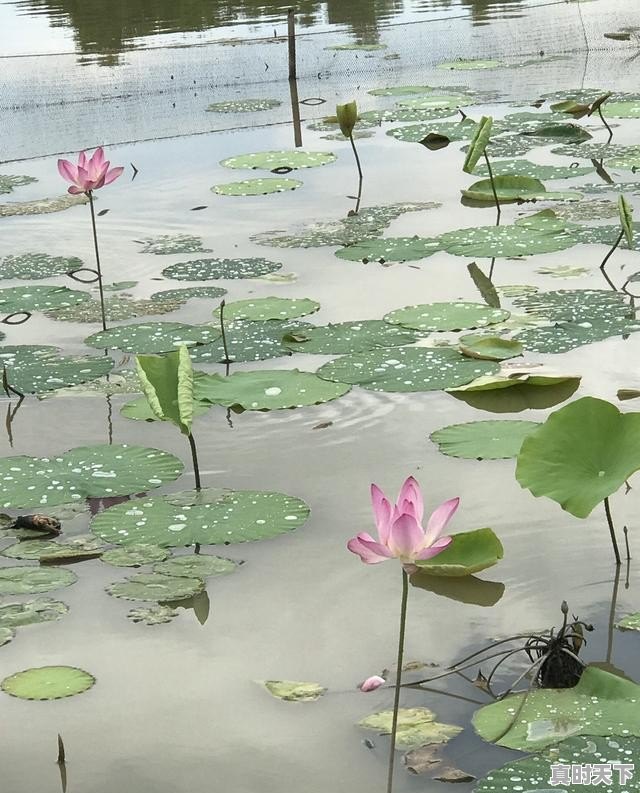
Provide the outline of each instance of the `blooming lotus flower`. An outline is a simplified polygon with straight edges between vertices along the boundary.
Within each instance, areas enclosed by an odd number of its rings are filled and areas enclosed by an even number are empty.
[[[371,484],[371,495],[374,514],[378,532],[378,540],[363,532],[350,539],[347,546],[350,551],[358,555],[365,564],[376,564],[391,558],[399,559],[407,572],[414,572],[418,569],[414,562],[431,558],[445,549],[452,541],[451,536],[441,536],[459,504],[459,498],[450,499],[439,506],[430,516],[425,527],[423,527],[423,499],[419,484],[413,477],[409,477],[402,486],[396,504],[392,505],[377,485]]]
[[[68,188],[68,192],[75,195],[90,192],[100,188],[112,182],[120,176],[124,171],[123,167],[110,168],[110,162],[105,159],[102,147],[98,147],[89,159],[84,152],[79,153],[77,165],[72,164],[69,160],[58,159],[58,171],[63,178],[73,184]]]
[[[359,687],[360,691],[367,693],[377,689],[385,683],[385,679],[378,675],[374,675],[366,679]]]

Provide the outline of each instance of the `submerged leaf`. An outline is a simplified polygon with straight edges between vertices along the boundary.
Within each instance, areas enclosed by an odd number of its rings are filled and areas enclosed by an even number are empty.
[[[263,682],[264,686],[271,695],[276,698],[287,701],[306,702],[315,701],[321,697],[328,689],[316,683],[287,681],[268,680]]]
[[[463,728],[458,726],[437,722],[435,713],[426,708],[418,707],[414,708],[399,708],[398,713],[398,720],[396,738],[396,748],[408,748],[432,744],[446,743],[461,732]],[[392,709],[375,713],[359,721],[358,726],[386,735],[391,733],[393,714]]]

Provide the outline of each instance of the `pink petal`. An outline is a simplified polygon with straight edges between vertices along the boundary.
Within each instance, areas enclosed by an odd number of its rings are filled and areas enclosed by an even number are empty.
[[[85,192],[86,191],[82,189],[75,186],[72,186],[68,188],[68,193],[75,195],[81,194]]]
[[[432,545],[442,533],[458,507],[460,499],[457,497],[442,503],[430,516],[425,531],[425,540],[424,544],[427,548]]]
[[[377,564],[384,561],[392,556],[391,552],[384,546],[377,542],[369,535],[365,533],[360,533],[355,537],[350,539],[347,544],[347,548],[353,553],[357,554],[364,563],[371,564]]]
[[[386,545],[388,539],[391,520],[393,511],[390,503],[381,490],[376,484],[371,484],[371,497],[375,520],[380,541]]]
[[[361,692],[369,692],[375,690],[381,686],[384,685],[385,681],[382,677],[375,675],[366,679],[359,687]]]
[[[104,185],[107,185],[114,181],[124,172],[124,167],[115,167],[107,172],[104,181]]]
[[[424,509],[423,504],[423,499],[420,486],[416,479],[412,475],[405,480],[400,491],[397,502],[399,506],[402,502],[407,501],[414,505],[413,513],[419,523],[422,523],[423,513]]]
[[[87,165],[87,161],[86,154],[83,150],[79,155],[78,158],[78,166],[82,168],[86,169]]]
[[[83,192],[87,191],[92,189],[93,183],[86,169],[79,165],[77,171],[76,185],[81,188]]]
[[[434,544],[427,548],[425,548],[418,553],[416,557],[417,560],[424,560],[432,558],[440,553],[448,547],[454,539],[448,535],[444,537],[440,537]]]
[[[104,185],[106,176],[108,169],[109,164],[107,161],[100,170],[95,172],[92,177],[92,189],[99,189]]]
[[[97,147],[89,161],[89,168],[94,168],[98,171],[102,169],[105,161],[103,147]]]
[[[59,159],[57,163],[58,170],[60,175],[66,180],[71,182],[75,182],[77,178],[77,167],[73,165],[69,160]]]
[[[388,544],[390,549],[395,556],[406,559],[415,558],[415,554],[424,546],[424,531],[413,515],[405,514],[396,518],[391,525],[390,535]]]

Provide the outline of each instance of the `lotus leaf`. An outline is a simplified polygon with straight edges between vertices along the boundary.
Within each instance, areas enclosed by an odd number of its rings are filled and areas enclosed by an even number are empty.
[[[438,444],[440,452],[449,456],[470,459],[505,459],[517,457],[525,438],[540,426],[538,422],[509,420],[491,421],[477,421],[447,426],[432,433],[430,437],[433,442]]]
[[[0,568],[0,595],[11,595],[34,594],[42,593],[69,586],[76,582],[77,578],[74,572],[60,567],[52,568],[46,568],[27,566],[7,567]]]
[[[76,257],[55,257],[45,253],[34,253],[30,252],[18,255],[11,255],[0,259],[0,279],[38,280],[58,275],[63,275],[69,272],[83,267],[82,261]]]
[[[96,682],[94,677],[88,673],[78,668],[67,666],[47,666],[38,668],[32,668],[14,674],[4,679],[0,685],[1,689],[6,693],[17,698],[29,700],[53,700],[73,696],[84,692],[91,688]]]
[[[228,259],[210,258],[177,263],[169,266],[162,271],[163,276],[174,280],[187,281],[203,281],[221,279],[233,279],[256,278],[271,273],[280,269],[283,265],[260,258]]]
[[[271,170],[283,168],[293,169],[308,168],[325,165],[333,162],[337,159],[334,154],[327,152],[312,152],[295,149],[287,151],[267,151],[233,156],[221,161],[222,166],[235,169],[254,169]]]
[[[494,308],[484,304],[465,302],[452,302],[448,303],[435,303],[410,306],[392,311],[384,317],[384,322],[423,331],[450,331],[483,327],[503,321],[509,317],[510,312],[499,308]]]
[[[396,746],[403,749],[432,744],[446,743],[461,732],[463,728],[458,726],[437,722],[435,713],[426,708],[417,707],[415,708],[399,708],[398,713],[398,718],[396,738]],[[373,730],[383,735],[390,735],[393,717],[393,710],[375,713],[359,721],[358,726],[369,730]]]
[[[165,574],[155,573],[138,573],[123,581],[119,581],[109,585],[106,589],[107,593],[114,597],[127,600],[136,600],[156,602],[177,601],[192,597],[204,589],[204,583],[200,578],[180,577]]]
[[[265,177],[245,180],[216,185],[211,188],[211,191],[219,195],[236,196],[256,196],[283,192],[295,190],[302,186],[302,182],[294,179],[286,178]]]
[[[328,689],[316,683],[306,682],[282,681],[268,680],[263,682],[264,686],[273,697],[286,701],[303,702],[317,701]]]
[[[96,348],[113,348],[129,353],[160,353],[173,351],[178,346],[185,345],[189,347],[214,341],[220,334],[218,330],[212,327],[203,325],[195,326],[181,323],[161,322],[147,322],[120,326],[96,333],[85,339],[85,343]]]

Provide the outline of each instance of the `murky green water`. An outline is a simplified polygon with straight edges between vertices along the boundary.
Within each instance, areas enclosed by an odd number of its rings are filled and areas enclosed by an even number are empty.
[[[456,495],[462,496],[453,531],[491,526],[505,545],[505,560],[479,577],[505,586],[503,595],[493,607],[463,603],[413,588],[410,597],[406,658],[445,666],[495,637],[560,624],[560,602],[596,626],[583,655],[638,675],[636,636],[609,630],[614,573],[603,510],[580,522],[548,500],[536,500],[514,480],[514,460],[478,462],[441,456],[428,435],[444,425],[490,418],[524,418],[543,421],[550,409],[518,410],[513,403],[497,416],[443,393],[385,394],[355,388],[344,397],[312,408],[234,415],[217,406],[195,424],[205,486],[281,491],[300,497],[312,507],[309,521],[290,536],[224,548],[223,555],[247,562],[232,576],[209,579],[210,614],[203,625],[188,608],[170,625],[134,625],[125,618],[132,604],[107,596],[104,587],[130,573],[94,560],[72,566],[80,580],[72,587],[46,595],[66,601],[71,611],[59,622],[24,627],[0,652],[0,678],[29,667],[60,663],[84,668],[98,678],[91,692],[65,700],[32,703],[2,695],[2,792],[58,791],[56,735],[65,737],[69,793],[107,793],[113,791],[197,793],[220,787],[237,793],[383,789],[388,742],[374,735],[368,748],[354,722],[392,704],[390,689],[361,695],[355,685],[394,662],[401,575],[395,563],[367,568],[344,548],[350,535],[370,528],[369,482],[394,492],[408,473],[420,479],[430,506]],[[143,96],[145,81],[157,79],[141,60],[128,61],[132,48],[160,43],[196,43],[198,36],[244,36],[283,26],[280,3],[154,4],[122,3],[118,8],[27,0],[0,5],[11,32],[5,53],[62,52],[91,61],[82,90],[103,91],[104,81],[139,80],[139,94],[117,99],[118,83],[104,104],[2,108],[10,132],[33,125],[33,137],[7,135],[8,158],[0,172],[37,177],[1,201],[24,201],[62,194],[55,152],[106,141],[111,162],[127,166],[123,177],[97,195],[103,264],[106,281],[136,280],[130,292],[141,299],[161,289],[193,285],[161,278],[165,266],[198,256],[142,254],[136,240],[163,234],[195,234],[216,257],[261,256],[280,262],[290,281],[240,280],[223,282],[228,301],[260,296],[309,297],[322,304],[312,323],[375,318],[406,304],[480,298],[466,270],[467,259],[440,252],[425,260],[385,266],[338,260],[332,247],[297,250],[259,246],[248,239],[253,234],[346,216],[356,184],[351,148],[303,125],[304,148],[336,153],[337,163],[294,173],[305,185],[293,192],[253,198],[214,196],[210,186],[245,176],[219,166],[222,159],[246,152],[293,147],[288,86],[276,82]],[[466,113],[502,115],[529,107],[542,91],[590,86],[622,91],[637,74],[638,62],[627,52],[595,51],[536,66],[454,74],[368,54],[364,79],[354,53],[347,53],[348,91],[338,70],[325,82],[302,77],[300,98],[319,95],[326,104],[302,107],[307,122],[332,111],[335,102],[356,96],[362,110],[393,106],[394,99],[369,96],[365,89],[403,83],[465,86],[474,92],[497,91],[496,100],[471,101]],[[468,185],[458,144],[436,153],[386,136],[389,123],[358,143],[365,173],[363,205],[435,201],[441,208],[402,215],[384,236],[433,236],[453,229],[494,223],[494,210],[460,206],[459,191]],[[171,451],[186,461],[188,471],[165,492],[192,487],[186,445],[173,427],[126,420],[118,411],[129,397],[26,398],[0,440],[2,455],[47,455],[85,444],[138,443]],[[386,39],[385,24],[428,16],[464,16],[464,30],[489,38],[525,9],[527,3],[310,2],[299,7],[299,23],[305,32],[332,29],[330,41]],[[577,396],[591,395],[614,401],[618,387],[640,387],[636,334],[553,355],[527,354],[527,359],[583,376]],[[486,695],[459,679],[435,684],[444,693],[407,691],[404,704],[431,707],[441,720],[467,728],[448,747],[450,759],[477,777],[513,755],[479,740],[468,721]],[[1,219],[0,256],[30,251],[77,256],[92,267],[88,209],[81,206],[58,213]],[[544,289],[605,288],[598,269],[604,247],[583,245],[522,260],[497,259],[492,279],[497,284],[529,284]],[[23,326],[5,327],[6,344],[53,343],[70,352],[86,351],[82,340],[99,326],[57,322],[37,314]],[[273,700],[255,681],[267,679],[316,680],[330,689],[317,703],[301,704]],[[204,109],[209,102],[251,97],[276,97],[284,102],[276,112],[231,115],[226,129]],[[331,357],[300,355],[232,367],[315,370]],[[612,497],[617,525],[629,525],[633,548],[638,490]],[[197,299],[160,320],[206,323],[216,303]],[[638,608],[633,566],[626,585],[623,567],[614,613],[619,617]],[[446,789],[446,784],[410,775],[398,767],[397,791]],[[638,253],[621,250],[609,266],[617,280],[637,270]],[[539,268],[576,264],[589,270],[579,278],[561,279],[538,273]],[[48,66],[37,66],[45,84],[34,78],[27,99],[41,101],[55,77]],[[637,143],[638,120],[617,121],[615,143]],[[250,45],[236,46],[225,63],[253,65]],[[546,145],[527,155],[539,163],[559,162]],[[70,534],[85,532],[88,520],[83,515],[63,527]],[[511,205],[502,210],[505,224],[532,207]],[[593,175],[551,184],[565,190],[597,178]],[[606,138],[598,120],[584,121],[598,143]],[[616,169],[614,179],[632,181],[633,173]],[[0,410],[11,414],[16,403],[3,398]],[[594,18],[593,3],[584,5],[588,26]],[[33,62],[25,62],[23,74],[35,75]],[[619,19],[631,19],[623,2]]]

